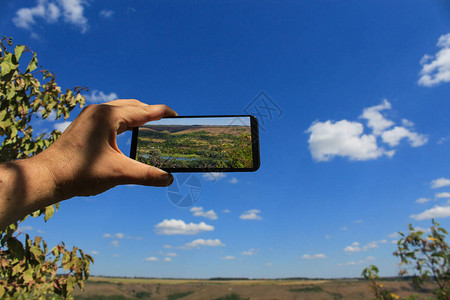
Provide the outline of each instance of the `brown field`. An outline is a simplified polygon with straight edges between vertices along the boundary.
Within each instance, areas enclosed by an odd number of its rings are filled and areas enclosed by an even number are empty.
[[[84,293],[79,290],[74,291],[75,299],[181,299],[185,300],[202,299],[265,299],[269,300],[278,299],[324,299],[373,299],[372,295],[367,282],[362,280],[277,280],[200,280],[178,279],[144,279],[91,277],[87,283]],[[431,283],[422,291],[416,291],[408,281],[390,281],[382,281],[383,287],[403,298],[414,294],[420,299],[433,299],[432,291],[434,287]]]

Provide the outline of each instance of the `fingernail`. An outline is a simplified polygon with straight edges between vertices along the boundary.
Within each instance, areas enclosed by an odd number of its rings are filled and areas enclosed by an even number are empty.
[[[167,177],[170,177],[168,178],[168,182],[167,186],[171,185],[173,183],[174,179],[173,175],[171,173],[167,173]]]

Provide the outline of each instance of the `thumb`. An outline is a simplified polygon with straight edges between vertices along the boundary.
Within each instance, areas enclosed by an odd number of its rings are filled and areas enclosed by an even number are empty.
[[[174,181],[173,175],[158,168],[148,165],[144,164],[132,159],[127,157],[122,154],[117,154],[122,157],[121,162],[122,167],[121,169],[122,171],[120,175],[120,184],[135,184],[149,186],[155,186],[164,187],[170,185]]]

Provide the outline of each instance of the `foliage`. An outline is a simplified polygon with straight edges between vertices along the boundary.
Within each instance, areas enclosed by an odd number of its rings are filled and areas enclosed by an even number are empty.
[[[187,291],[185,292],[180,292],[169,295],[167,297],[168,300],[174,300],[183,298],[194,293],[193,291]]]
[[[399,299],[399,296],[384,289],[382,284],[378,282],[380,278],[378,274],[379,270],[378,269],[375,265],[371,265],[370,267],[364,269],[362,273],[362,275],[366,280],[371,281],[369,285],[375,297],[374,299],[383,300],[388,300]]]
[[[436,296],[440,299],[450,299],[450,246],[446,243],[445,238],[448,233],[444,228],[439,227],[439,223],[433,220],[433,226],[430,228],[431,232],[427,237],[424,237],[424,232],[419,230],[415,230],[411,224],[409,224],[409,234],[399,233],[402,238],[397,242],[398,251],[394,252],[395,256],[400,257],[401,261],[400,265],[408,267],[400,270],[400,275],[408,274],[408,269],[413,270],[413,284],[420,289],[425,281],[431,279],[435,281],[438,287],[435,291]]]
[[[46,119],[53,113],[56,119],[62,117],[67,119],[71,111],[78,105],[83,106],[85,101],[84,97],[80,94],[83,88],[77,87],[62,94],[60,87],[56,84],[54,74],[47,70],[38,68],[37,54],[23,45],[15,46],[13,52],[9,50],[13,47],[12,39],[4,37],[0,42],[0,136],[2,140],[0,147],[0,163],[16,159],[23,159],[39,153],[49,146],[61,133],[55,129],[49,134],[44,133],[38,136],[33,136],[33,129],[30,123],[33,118],[39,118]],[[84,281],[89,277],[89,265],[94,259],[75,247],[70,252],[62,242],[49,251],[45,242],[41,237],[35,237],[33,242],[26,233],[25,237],[18,229],[18,224],[26,218],[11,225],[0,233],[0,297],[25,299],[29,297],[33,298],[46,299],[56,294],[68,299],[75,285],[83,289]],[[56,204],[41,209],[31,214],[32,218],[44,215],[45,222],[55,213],[60,205]],[[19,67],[25,53],[29,53],[31,57],[24,72]],[[57,274],[58,269],[62,269],[65,273],[61,275]]]
[[[407,275],[410,271],[413,276],[413,283],[417,289],[421,289],[426,281],[434,280],[438,287],[433,291],[437,299],[450,300],[450,248],[445,239],[448,233],[444,228],[440,227],[438,222],[432,220],[433,225],[430,229],[431,234],[424,238],[424,232],[413,228],[412,224],[408,224],[409,232],[408,236],[400,231],[401,238],[397,243],[398,250],[392,253],[401,259],[400,265],[407,267],[400,270],[399,275]],[[362,275],[365,279],[370,281],[370,287],[377,299],[398,299],[400,297],[382,288],[383,284],[379,283],[378,268],[372,264],[371,266],[363,270]],[[415,299],[415,296],[411,296],[405,299]]]

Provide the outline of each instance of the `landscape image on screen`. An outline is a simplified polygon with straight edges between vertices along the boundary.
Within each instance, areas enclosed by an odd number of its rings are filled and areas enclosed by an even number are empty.
[[[220,118],[175,118],[149,122],[139,128],[136,157],[138,161],[163,169],[172,168],[199,168],[206,169],[229,168],[251,168],[253,164],[250,121],[250,117],[222,117]]]

